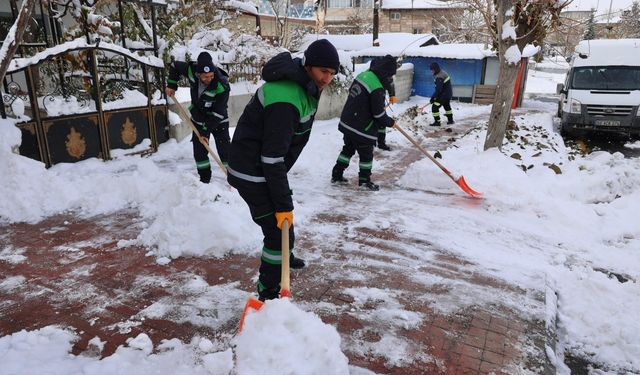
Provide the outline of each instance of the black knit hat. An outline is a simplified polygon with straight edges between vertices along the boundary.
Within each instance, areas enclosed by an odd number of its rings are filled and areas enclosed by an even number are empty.
[[[340,64],[338,53],[335,47],[326,39],[319,39],[310,44],[304,53],[304,66],[311,66],[331,68],[338,72]]]
[[[374,72],[380,79],[390,77],[396,74],[397,68],[396,59],[390,55],[385,55],[387,56],[375,58],[371,61],[370,66],[370,70]]]
[[[197,60],[196,71],[198,73],[206,73],[213,72],[214,70],[214,64],[213,64],[211,55],[207,52],[201,52],[198,56]]]
[[[430,70],[436,71],[434,72],[437,73],[441,70],[440,69],[439,64],[435,62],[434,62],[430,64]]]

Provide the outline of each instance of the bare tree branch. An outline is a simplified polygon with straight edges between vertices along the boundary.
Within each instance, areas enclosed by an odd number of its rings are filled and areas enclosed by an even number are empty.
[[[3,81],[9,66],[10,61],[12,60],[22,38],[31,16],[32,10],[35,4],[35,0],[23,0],[22,6],[17,18],[8,33],[0,49],[0,82]]]

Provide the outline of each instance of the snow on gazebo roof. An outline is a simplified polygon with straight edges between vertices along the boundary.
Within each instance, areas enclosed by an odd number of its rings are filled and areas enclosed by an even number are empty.
[[[141,56],[119,45],[102,41],[96,44],[88,43],[84,37],[80,37],[71,41],[66,42],[44,50],[28,58],[16,58],[11,61],[7,72],[9,73],[17,71],[29,65],[36,64],[49,57],[73,50],[91,48],[98,48],[102,50],[106,50],[128,56],[129,58],[148,65],[160,68],[164,68],[164,62],[159,58],[155,56]]]
[[[384,0],[382,4],[382,9],[441,9],[460,8],[464,8],[464,5],[458,2],[451,1],[429,0]]]
[[[364,34],[360,35],[306,35],[299,51],[305,50],[309,44],[318,39],[326,39],[332,43],[338,50],[351,51],[359,51],[372,46],[373,38],[372,34]],[[439,43],[435,35],[431,34],[392,33],[380,33],[378,39],[380,44],[380,48],[387,49],[393,46],[401,46],[401,48],[410,45],[423,45],[427,43],[432,44],[437,44]]]
[[[363,56],[383,56],[387,54],[398,57],[402,55],[412,57],[427,57],[465,59],[476,59],[480,60],[488,56],[495,56],[495,52],[490,49],[483,44],[461,44],[445,44],[425,46],[426,47],[412,46],[408,47],[401,45],[394,45],[382,47],[372,47],[360,50],[353,54],[354,57]]]

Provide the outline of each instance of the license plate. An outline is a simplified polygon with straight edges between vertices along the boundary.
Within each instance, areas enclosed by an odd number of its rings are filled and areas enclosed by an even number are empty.
[[[595,125],[602,126],[618,126],[620,125],[620,121],[610,120],[595,120]]]

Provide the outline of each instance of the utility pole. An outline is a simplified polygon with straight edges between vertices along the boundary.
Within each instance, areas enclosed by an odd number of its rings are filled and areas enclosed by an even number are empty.
[[[374,0],[373,19],[373,41],[372,45],[377,47],[379,44],[378,36],[379,30],[379,8],[380,4],[379,4],[381,0]]]
[[[608,38],[611,39],[611,37],[612,27],[610,22],[611,18],[612,6],[612,1],[614,0],[610,0],[610,4],[608,13],[607,18],[607,22]]]

